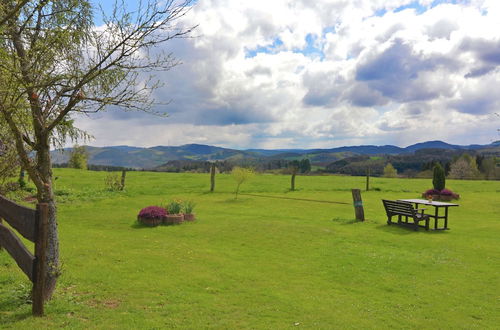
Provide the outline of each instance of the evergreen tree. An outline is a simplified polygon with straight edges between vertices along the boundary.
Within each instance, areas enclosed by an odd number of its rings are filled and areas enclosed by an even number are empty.
[[[443,168],[440,163],[436,163],[434,166],[433,171],[433,188],[439,191],[443,190],[445,187],[445,172]]]

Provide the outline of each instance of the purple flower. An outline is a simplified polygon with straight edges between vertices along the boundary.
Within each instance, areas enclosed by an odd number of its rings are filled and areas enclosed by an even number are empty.
[[[156,206],[149,206],[145,208],[144,208],[139,212],[138,217],[141,218],[158,219],[162,219],[166,217],[167,213],[167,212],[164,208]]]
[[[430,189],[425,191],[425,195],[439,195],[440,191],[439,193],[439,190],[434,189]]]

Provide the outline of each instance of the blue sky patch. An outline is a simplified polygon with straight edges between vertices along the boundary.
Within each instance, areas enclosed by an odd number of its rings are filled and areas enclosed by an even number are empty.
[[[252,58],[256,56],[260,53],[270,54],[278,52],[283,44],[282,40],[279,38],[274,39],[274,40],[272,44],[264,46],[259,46],[253,49],[246,49],[245,52],[245,58]]]

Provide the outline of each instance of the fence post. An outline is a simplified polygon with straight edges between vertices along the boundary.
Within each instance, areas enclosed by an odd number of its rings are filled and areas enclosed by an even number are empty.
[[[41,203],[36,206],[36,228],[35,251],[35,260],[33,282],[33,297],[32,314],[36,316],[43,316],[44,312],[44,296],[46,251],[47,243],[48,209],[48,204]]]
[[[126,170],[122,170],[121,179],[121,181],[120,190],[123,191],[125,187],[125,186]]]
[[[360,189],[352,189],[353,202],[355,211],[356,220],[365,221],[364,212]]]
[[[369,191],[370,189],[370,183],[369,185],[371,170],[369,166],[367,170],[366,181],[366,191]]]
[[[210,191],[213,192],[215,187],[215,178],[216,168],[216,164],[214,163],[212,163],[210,172],[211,174],[211,186]]]

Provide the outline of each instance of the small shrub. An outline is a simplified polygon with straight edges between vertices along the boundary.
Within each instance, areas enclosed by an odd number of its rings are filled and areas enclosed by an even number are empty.
[[[182,206],[182,201],[177,200],[173,200],[166,207],[168,214],[180,214],[182,210],[183,204]]]
[[[122,185],[121,184],[121,180],[117,173],[108,173],[104,179],[104,183],[107,190],[113,191],[117,191],[121,190]]]

